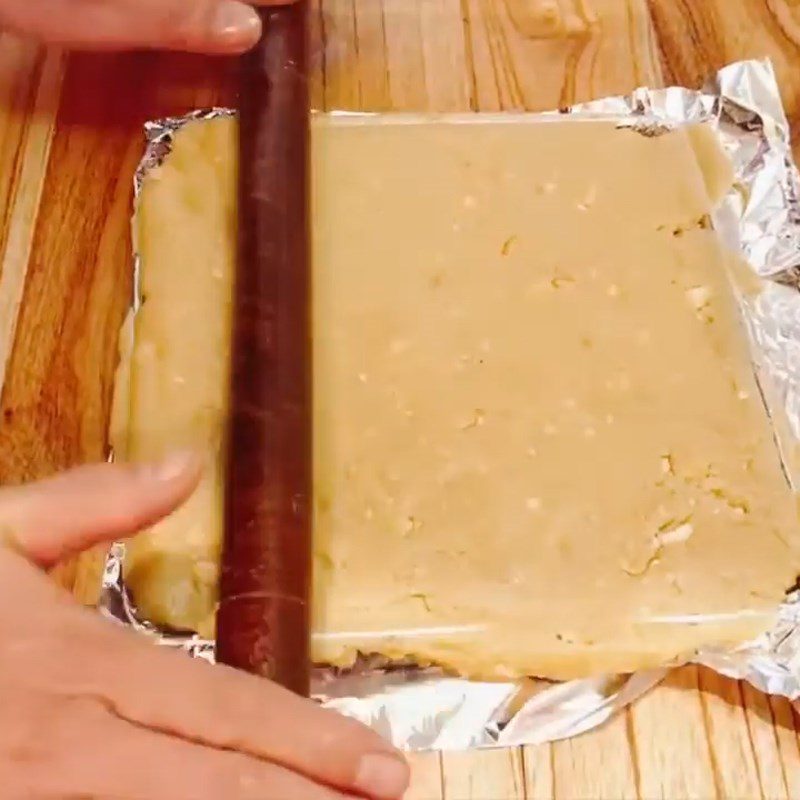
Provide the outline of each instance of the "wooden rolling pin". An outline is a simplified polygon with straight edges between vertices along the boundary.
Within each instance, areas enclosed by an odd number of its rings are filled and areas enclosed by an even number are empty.
[[[291,5],[262,8],[263,39],[243,60],[240,90],[239,145],[238,253],[234,292],[230,418],[228,431],[223,550],[217,632],[217,661],[269,678],[302,696],[309,693],[309,604],[311,561],[311,337],[309,236],[309,114],[306,0]]]

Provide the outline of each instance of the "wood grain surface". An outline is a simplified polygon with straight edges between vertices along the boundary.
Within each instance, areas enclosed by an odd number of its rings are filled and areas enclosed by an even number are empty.
[[[150,54],[119,56],[62,55],[0,34],[0,382],[0,481],[10,483],[36,478],[71,465],[104,457],[117,334],[131,290],[129,218],[132,172],[142,149],[141,124],[147,119],[217,102],[231,103],[231,65],[225,61]],[[693,86],[722,64],[746,57],[771,56],[776,67],[789,117],[800,132],[800,4],[795,0],[313,0],[314,99],[318,108],[438,110],[543,109],[630,89],[639,84],[679,83]],[[795,712],[788,703],[690,666],[674,672],[664,684],[603,728],[573,740],[523,749],[415,757],[411,800],[446,800],[681,798],[746,800],[800,797],[800,750]],[[91,586],[96,579],[96,561],[61,571],[61,581]]]

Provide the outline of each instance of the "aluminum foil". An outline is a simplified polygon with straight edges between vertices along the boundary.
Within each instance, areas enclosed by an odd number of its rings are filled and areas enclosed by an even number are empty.
[[[610,119],[650,136],[688,123],[709,122],[715,127],[735,169],[736,185],[713,216],[714,227],[725,242],[744,257],[761,289],[755,296],[740,292],[740,305],[753,347],[753,360],[792,486],[800,485],[792,456],[800,442],[800,178],[791,157],[789,128],[770,62],[747,61],[723,68],[701,92],[683,88],[639,89],[628,96],[608,98],[543,115]],[[348,670],[317,668],[313,678],[313,695],[320,703],[363,721],[398,746],[411,750],[448,750],[541,743],[571,737],[598,726],[659,682],[668,668],[629,675],[613,675],[557,684],[531,680],[517,683],[484,683],[449,677],[438,671],[365,657]],[[747,680],[761,690],[793,699],[800,697],[800,591],[793,591],[780,608],[777,623],[765,636],[734,649],[708,648],[697,652],[692,660],[733,678]],[[114,545],[107,561],[99,606],[102,613],[153,638],[160,645],[181,649],[193,656],[213,660],[214,644],[194,636],[181,636],[160,630],[139,618],[121,580],[125,545]],[[174,132],[191,119],[206,119],[235,113],[226,109],[210,109],[146,125],[147,150],[134,179],[137,196],[144,176],[169,153]]]

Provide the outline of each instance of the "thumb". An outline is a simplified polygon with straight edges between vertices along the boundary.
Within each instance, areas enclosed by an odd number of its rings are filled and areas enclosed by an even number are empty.
[[[101,464],[81,467],[37,483],[0,489],[0,539],[38,565],[47,568],[94,545],[129,536],[169,514],[187,499],[198,483],[202,469],[202,460],[193,453],[178,453],[155,465],[137,465]]]

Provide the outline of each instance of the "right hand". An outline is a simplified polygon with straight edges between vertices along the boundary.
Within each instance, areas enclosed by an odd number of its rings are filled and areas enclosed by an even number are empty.
[[[401,755],[366,727],[262,680],[222,666],[212,666],[156,645],[82,607],[49,579],[43,570],[91,545],[130,535],[173,510],[192,492],[201,471],[197,459],[185,457],[152,467],[108,465],[84,467],[40,483],[0,489],[0,795],[6,800],[77,797],[123,800],[332,800],[356,796],[379,800],[399,800],[408,784],[408,769]]]
[[[30,36],[43,42],[79,49],[100,50],[157,49],[183,50],[211,54],[233,54],[243,52],[256,44],[261,32],[260,18],[244,0],[0,0],[0,27]],[[284,5],[292,0],[252,0],[253,5]]]

